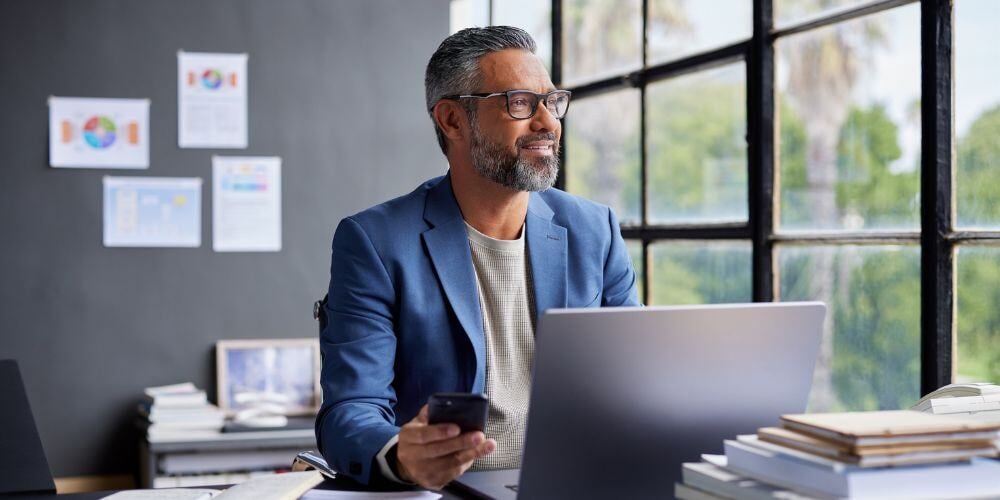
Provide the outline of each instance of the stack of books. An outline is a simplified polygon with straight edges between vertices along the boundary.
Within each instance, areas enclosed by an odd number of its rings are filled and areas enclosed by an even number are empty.
[[[139,415],[145,418],[147,437],[150,442],[159,442],[209,437],[220,433],[225,423],[225,413],[216,406],[208,402],[206,393],[190,383],[185,383],[166,386],[145,388],[144,401],[139,404]]]
[[[1000,424],[904,410],[889,411],[786,415],[782,417],[780,427],[761,428],[756,435],[746,435],[725,441],[725,455],[704,455],[702,463],[688,463],[683,466],[683,483],[675,485],[676,498],[695,500],[724,498],[743,499],[868,498],[933,499],[1000,497],[1000,462],[987,457],[997,457],[1000,444]]]

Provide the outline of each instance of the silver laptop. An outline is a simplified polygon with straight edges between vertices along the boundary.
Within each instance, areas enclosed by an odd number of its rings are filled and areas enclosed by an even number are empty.
[[[577,309],[550,310],[542,318],[537,333],[534,374],[522,470],[471,472],[457,479],[459,488],[487,498],[671,498],[675,482],[680,480],[682,462],[697,461],[702,453],[722,453],[723,440],[778,423],[780,414],[804,412],[818,353],[826,307],[821,302],[741,304],[673,307]]]

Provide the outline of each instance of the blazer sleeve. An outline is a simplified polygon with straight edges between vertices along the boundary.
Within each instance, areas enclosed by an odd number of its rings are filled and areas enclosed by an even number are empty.
[[[619,222],[613,210],[608,209],[608,221],[611,233],[611,242],[604,268],[604,284],[602,307],[631,306],[637,306],[641,305],[638,300],[636,275],[626,246],[621,234]]]
[[[317,442],[321,452],[333,469],[364,484],[368,484],[376,456],[383,446],[399,431],[393,410],[396,400],[393,384],[396,339],[393,328],[394,296],[393,285],[386,267],[365,230],[353,218],[345,218],[338,226],[333,241],[326,328],[320,334],[322,361],[321,383],[323,402],[316,421]]]

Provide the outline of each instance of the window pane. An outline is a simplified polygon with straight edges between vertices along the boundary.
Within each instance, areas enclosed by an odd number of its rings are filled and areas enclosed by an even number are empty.
[[[542,2],[535,0],[492,0],[493,14],[492,25],[505,25],[518,27],[523,29],[529,33],[535,41],[537,46],[537,54],[545,64],[547,69],[551,72],[551,2]]]
[[[626,245],[636,273],[636,284],[640,303],[645,304],[645,299],[643,291],[643,283],[645,279],[645,266],[642,257],[642,242],[639,240],[626,240]]]
[[[1000,76],[997,64],[1000,59],[1000,46],[995,41],[997,29],[1000,25],[1000,3],[995,0],[959,0],[954,3],[955,27],[955,97],[956,188],[957,192],[956,208],[958,225],[968,228],[1000,229],[1000,154],[1000,86],[996,83]]]
[[[594,80],[637,69],[641,66],[642,51],[641,0],[605,1],[595,2],[588,0],[570,0],[563,3],[563,86],[570,86],[585,81]]]
[[[650,85],[647,90],[648,134],[649,217],[651,223],[690,223],[746,220],[748,211],[745,65],[740,63],[679,77]]]
[[[920,87],[920,58],[919,3],[779,40],[776,51],[778,104],[780,120],[780,228],[785,231],[808,230],[915,230],[919,229]]]
[[[481,27],[489,24],[489,0],[451,0],[450,7],[450,33],[453,34],[463,29],[471,27]]]
[[[623,225],[639,223],[640,214],[639,159],[639,92],[635,88],[572,101],[566,119],[566,186],[568,191],[611,207],[618,216]],[[609,126],[608,119],[614,117],[614,126]]]
[[[750,242],[738,241],[707,242],[703,241],[656,243],[650,246],[652,257],[652,287],[650,303],[663,305],[750,302],[752,298],[751,272],[752,268],[752,248]]]
[[[774,20],[776,27],[782,27],[836,14],[868,3],[875,3],[870,0],[774,0]]]
[[[1000,306],[1000,247],[961,247],[957,254],[957,378],[956,382],[978,381],[1000,383]]]
[[[845,245],[841,246],[787,246],[779,248],[780,298],[784,301],[819,300],[829,306],[809,403],[809,411],[875,410],[908,408],[920,398],[920,253],[918,246],[867,246]]]
[[[648,7],[649,11],[647,20],[649,52],[648,57],[651,64],[667,61],[718,48],[748,39],[752,36],[752,0],[722,0],[693,2],[682,0],[651,0]],[[725,11],[725,15],[718,14]]]

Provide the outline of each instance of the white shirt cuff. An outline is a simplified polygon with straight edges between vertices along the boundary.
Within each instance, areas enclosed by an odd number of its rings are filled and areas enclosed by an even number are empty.
[[[399,479],[393,472],[387,461],[386,456],[388,452],[398,441],[398,433],[388,440],[388,441],[379,452],[376,457],[377,462],[381,473],[384,477],[394,482],[402,484],[412,484]]]

